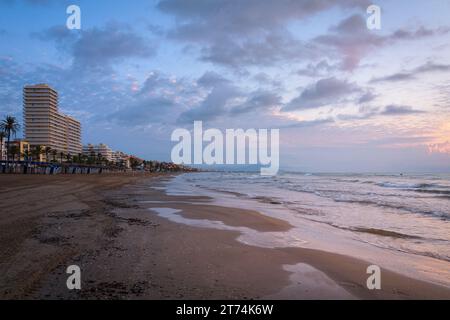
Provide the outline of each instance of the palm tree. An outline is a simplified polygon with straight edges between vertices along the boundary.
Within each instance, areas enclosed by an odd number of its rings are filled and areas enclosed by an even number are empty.
[[[83,157],[82,153],[78,153],[78,162],[80,165],[83,161],[82,155]]]
[[[3,159],[3,145],[6,135],[4,131],[0,131],[0,161],[4,160]]]
[[[57,150],[53,150],[55,149],[51,150],[52,155],[53,159],[53,162],[56,162]]]
[[[31,156],[31,153],[28,149],[24,151],[23,154],[24,159],[27,163],[29,161]]]
[[[52,151],[52,148],[50,147],[45,147],[45,150],[46,162],[50,162],[49,159],[49,155]]]
[[[62,165],[63,161],[64,153],[62,152],[60,152],[59,156],[60,154],[60,162]]]
[[[103,155],[100,153],[98,153],[97,158],[98,162],[97,163],[101,165],[103,161]]]
[[[45,152],[44,148],[40,145],[39,145],[35,146],[35,147],[33,151],[33,154],[36,158],[37,161],[40,161],[40,156]]]
[[[14,145],[9,148],[9,152],[12,156],[13,158],[13,162],[15,162],[15,158],[17,154],[18,155],[20,156],[20,150],[18,146],[16,145]]]
[[[16,135],[20,128],[20,126],[17,121],[15,117],[11,116],[6,116],[6,117],[0,124],[0,131],[1,131],[5,132],[7,139],[7,150],[9,149],[11,139],[11,135],[17,136]],[[9,154],[7,151],[7,162],[9,161]]]
[[[92,150],[91,149],[89,162],[94,163],[96,162],[96,155],[94,151]]]
[[[68,154],[67,152],[66,157],[67,162],[70,162],[72,160],[72,156],[69,152]]]

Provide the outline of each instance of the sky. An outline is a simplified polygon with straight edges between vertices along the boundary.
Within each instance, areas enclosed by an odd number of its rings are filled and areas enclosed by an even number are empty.
[[[11,114],[22,120],[22,87],[27,84],[46,83],[58,90],[60,110],[78,119],[82,123],[83,143],[106,143],[112,148],[148,159],[169,160],[172,147],[171,134],[175,128],[192,129],[194,121],[203,121],[204,127],[221,129],[254,128],[280,129],[280,164],[282,169],[310,172],[450,172],[450,2],[445,0],[414,1],[318,0],[154,0],[95,0],[0,0],[0,116]],[[81,8],[81,30],[68,30],[66,8],[73,3]],[[381,30],[369,30],[366,24],[368,7],[373,4],[381,8]]]

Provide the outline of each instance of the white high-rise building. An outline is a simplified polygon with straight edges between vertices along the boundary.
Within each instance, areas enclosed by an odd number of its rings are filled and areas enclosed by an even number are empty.
[[[23,91],[24,119],[24,130],[25,140],[33,146],[39,145],[49,147],[56,151],[74,155],[78,154],[82,152],[81,135],[81,127],[80,122],[69,116],[60,113],[58,109],[58,93],[48,85],[44,84],[33,85],[25,86]]]

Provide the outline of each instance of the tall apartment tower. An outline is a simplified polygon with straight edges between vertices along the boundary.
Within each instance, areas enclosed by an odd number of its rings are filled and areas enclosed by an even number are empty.
[[[82,152],[81,135],[81,126],[79,122],[73,118],[58,112],[58,93],[48,85],[44,84],[33,85],[25,86],[23,94],[24,102],[24,127],[25,139],[32,145],[40,145],[52,148],[54,150],[75,155]]]

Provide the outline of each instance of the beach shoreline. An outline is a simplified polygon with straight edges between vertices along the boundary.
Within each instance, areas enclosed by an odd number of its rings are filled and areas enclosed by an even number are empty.
[[[259,232],[279,232],[292,228],[288,222],[262,214],[257,211],[214,205],[209,197],[169,195],[164,191],[164,183],[174,175],[129,175],[74,176],[22,176],[0,175],[0,276],[0,299],[269,299],[450,299],[450,288],[407,277],[384,269],[382,290],[368,290],[366,286],[368,262],[345,255],[306,248],[265,248],[250,245],[237,241],[240,232],[192,226],[172,221],[158,211],[162,208],[172,208],[180,218],[199,221],[208,220],[217,221],[226,226],[247,228]],[[66,286],[66,267],[79,264],[82,274],[82,291],[69,291]]]

